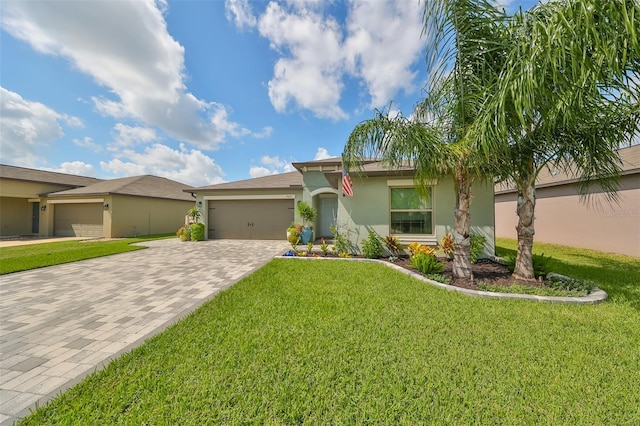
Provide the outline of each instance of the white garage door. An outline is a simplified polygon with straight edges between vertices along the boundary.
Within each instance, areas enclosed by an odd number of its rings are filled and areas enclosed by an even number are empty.
[[[75,236],[84,237],[103,237],[103,208],[102,203],[88,203],[84,204],[56,204],[54,212],[54,236],[69,237]]]
[[[277,199],[273,200],[235,200],[209,201],[208,220],[208,239],[250,239],[263,240],[286,239],[286,230],[294,219],[294,203],[292,199]]]

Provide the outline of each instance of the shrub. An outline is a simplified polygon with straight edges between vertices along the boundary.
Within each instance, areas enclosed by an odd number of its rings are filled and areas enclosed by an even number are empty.
[[[470,255],[471,263],[474,264],[476,263],[479,256],[483,253],[485,244],[487,239],[483,236],[479,235],[470,235]]]
[[[444,253],[447,258],[450,259],[453,257],[454,249],[454,239],[451,233],[446,233],[440,241],[439,244],[440,248]]]
[[[351,257],[343,255],[350,255],[353,251],[351,242],[349,238],[350,230],[346,229],[348,230],[344,233],[339,231],[339,229],[335,226],[331,226],[330,229],[334,236],[334,250],[339,257]]]
[[[427,275],[432,274],[439,274],[442,270],[444,265],[438,261],[434,254],[419,253],[410,257],[413,267],[423,274]]]
[[[191,236],[191,240],[194,241],[203,241],[204,239],[205,225],[202,223],[195,223],[190,226]]]
[[[547,281],[547,286],[554,289],[572,292],[584,292],[588,293],[592,291],[595,286],[593,282],[584,280],[577,279],[555,273],[550,273],[546,275]]]
[[[431,274],[426,274],[426,278],[427,278],[434,281],[446,284],[450,284],[452,280],[448,277],[442,274],[436,273],[438,274],[435,273]]]
[[[324,237],[323,239],[322,237],[320,248],[324,256],[328,256],[327,255],[329,251],[329,247],[325,241]]]
[[[294,244],[294,242],[297,246],[297,242],[300,240],[302,231],[302,225],[298,223],[292,223],[288,229],[287,228],[288,235],[287,239],[289,243]]]
[[[377,259],[383,256],[383,247],[379,237],[374,231],[371,230],[370,229],[368,239],[362,241],[362,250],[364,257],[371,259]]]
[[[190,232],[189,227],[182,226],[184,227],[180,227],[176,233],[180,240],[184,242],[185,241],[189,241],[190,239]]]
[[[399,251],[401,249],[401,245],[399,242],[398,238],[392,235],[389,235],[384,238],[383,242],[386,248],[391,254],[395,256]]]
[[[420,254],[432,255],[435,256],[435,249],[429,246],[423,245],[419,243],[415,242],[412,242],[408,247],[409,253],[410,251],[411,256],[414,256]]]
[[[544,253],[540,255],[534,254],[532,257],[534,273],[535,277],[544,276],[549,272],[549,267],[548,265],[549,261],[553,259],[552,257],[545,257]],[[513,272],[515,268],[516,256],[514,255],[510,255],[503,257],[503,260],[510,271]]]

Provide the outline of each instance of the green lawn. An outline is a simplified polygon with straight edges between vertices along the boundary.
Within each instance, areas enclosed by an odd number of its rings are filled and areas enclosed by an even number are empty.
[[[98,257],[142,249],[146,247],[130,245],[133,243],[174,236],[176,235],[167,234],[107,241],[92,240],[82,241],[67,241],[25,245],[0,248],[0,275],[15,272],[27,270]]]
[[[640,273],[638,259],[586,251],[544,246],[545,255],[555,256],[559,272],[583,274],[611,294],[611,300],[597,305],[579,306],[474,298],[433,287],[378,264],[331,261],[277,259],[214,298],[195,313],[93,375],[26,419],[22,424],[288,424],[568,424],[636,424],[640,416]],[[513,242],[499,241],[501,252],[511,249]]]

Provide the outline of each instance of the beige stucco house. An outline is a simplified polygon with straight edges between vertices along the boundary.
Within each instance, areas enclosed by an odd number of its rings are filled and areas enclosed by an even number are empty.
[[[69,236],[104,238],[125,237],[175,232],[184,222],[187,210],[194,206],[194,198],[184,190],[192,187],[167,179],[149,175],[107,180],[103,180],[23,168],[0,165],[0,220],[1,236],[37,235],[42,237]]]
[[[315,207],[318,213],[314,225],[315,238],[332,237],[331,227],[336,226],[343,234],[348,232],[352,242],[359,248],[371,229],[381,236],[394,235],[403,243],[417,242],[432,245],[453,229],[455,201],[454,184],[449,178],[434,181],[427,199],[417,197],[411,168],[390,170],[375,161],[366,162],[358,173],[352,173],[354,197],[342,196],[342,161],[338,158],[325,160],[294,163],[295,172],[197,188],[193,190],[203,214],[203,220],[207,227],[207,238],[285,239],[287,227],[294,221],[301,221],[295,209],[297,201],[305,201]],[[484,235],[487,239],[485,254],[494,255],[494,212],[493,185],[488,182],[474,186],[471,211],[473,222],[472,233]]]
[[[595,187],[588,198],[581,200],[578,187],[578,179],[561,172],[542,170],[536,184],[535,231],[535,241],[591,249],[640,257],[640,144],[619,150],[623,171],[618,192],[619,203],[612,203],[607,200],[605,195]],[[517,239],[516,228],[517,223],[516,206],[517,194],[512,187],[498,185],[495,189],[496,236]]]
[[[0,236],[12,236],[32,234],[40,235],[40,220],[46,209],[46,203],[42,194],[44,194],[86,186],[102,181],[99,179],[6,165],[0,165]]]

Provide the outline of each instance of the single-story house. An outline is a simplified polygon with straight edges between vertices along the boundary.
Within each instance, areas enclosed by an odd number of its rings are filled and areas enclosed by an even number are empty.
[[[41,195],[54,192],[87,186],[101,181],[100,179],[32,169],[7,165],[0,165],[0,236],[6,237],[31,234],[40,235],[40,220],[46,205]]]
[[[202,211],[208,239],[285,239],[287,229],[293,221],[302,222],[295,209],[297,201],[306,201],[318,211],[314,226],[315,238],[332,238],[331,228],[335,226],[340,232],[348,234],[353,244],[359,247],[371,229],[381,236],[394,235],[403,243],[418,242],[434,246],[445,234],[453,230],[455,202],[454,182],[450,179],[443,178],[433,182],[428,199],[421,200],[417,197],[412,168],[390,170],[377,161],[368,161],[358,170],[351,173],[353,196],[344,196],[342,185],[342,163],[340,157],[324,160],[294,163],[296,171],[292,172],[196,188],[192,190]],[[474,196],[471,207],[472,232],[487,237],[485,254],[493,256],[495,249],[493,183],[478,183],[472,188]]]
[[[106,180],[0,165],[0,215],[2,236],[37,235],[43,237],[59,236],[63,237],[72,236],[102,238],[111,238],[174,232],[184,223],[187,210],[195,205],[193,196],[184,190],[192,187],[168,179],[148,175]]]
[[[619,203],[609,202],[603,192],[595,185],[588,198],[581,200],[577,178],[555,170],[543,170],[538,177],[536,184],[535,230],[534,241],[589,249],[640,257],[640,144],[619,150],[623,170],[618,191]],[[516,212],[517,193],[513,187],[500,184],[495,187],[496,236],[517,239],[516,227],[518,220]]]

